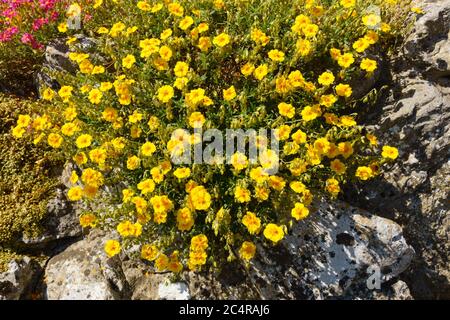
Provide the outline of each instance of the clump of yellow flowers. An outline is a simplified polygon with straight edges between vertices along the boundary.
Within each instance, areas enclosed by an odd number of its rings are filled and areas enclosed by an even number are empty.
[[[41,114],[21,115],[12,133],[17,137],[30,137],[37,144],[47,144],[63,153],[76,167],[70,178],[72,185],[66,196],[72,201],[84,201],[93,209],[79,217],[82,227],[116,230],[116,238],[105,242],[105,252],[112,257],[126,248],[140,247],[140,258],[153,262],[156,270],[178,272],[185,268],[196,270],[235,259],[250,260],[258,253],[256,244],[275,245],[282,241],[292,225],[308,217],[314,197],[326,195],[335,198],[341,191],[341,185],[352,179],[366,181],[378,175],[383,164],[398,157],[397,149],[390,146],[380,146],[375,135],[368,133],[356,123],[357,103],[361,97],[354,97],[355,86],[372,77],[379,67],[378,54],[400,30],[396,28],[401,10],[410,1],[352,0],[319,1],[315,0],[280,1],[276,0],[247,0],[145,1],[113,0],[86,4],[91,15],[83,24],[84,31],[97,39],[96,53],[80,51],[77,38],[69,35],[70,59],[78,68],[77,74],[55,73],[62,87],[57,91],[45,87],[40,94],[46,103]],[[173,164],[170,155],[182,141],[188,141],[193,149],[202,140],[192,132],[194,128],[211,129],[273,129],[280,144],[280,154],[269,149],[261,154],[258,163],[252,163],[245,154],[236,152],[231,158],[231,164],[216,163],[185,165]],[[280,162],[279,172],[271,175],[265,169],[274,163]],[[287,212],[278,210],[280,203],[292,205]],[[256,137],[259,144],[267,143],[263,137]]]

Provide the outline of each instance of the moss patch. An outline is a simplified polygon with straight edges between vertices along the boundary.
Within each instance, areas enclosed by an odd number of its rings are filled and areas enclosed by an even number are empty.
[[[11,129],[14,125],[19,114],[39,112],[39,103],[28,100],[21,100],[11,97],[0,95],[0,178],[0,261],[6,261],[11,254],[10,249],[14,250],[13,241],[20,235],[36,236],[41,232],[40,225],[46,214],[46,206],[53,193],[54,188],[57,183],[57,173],[55,169],[59,164],[51,150],[41,146],[35,147],[31,141],[26,139],[15,139],[11,134]]]

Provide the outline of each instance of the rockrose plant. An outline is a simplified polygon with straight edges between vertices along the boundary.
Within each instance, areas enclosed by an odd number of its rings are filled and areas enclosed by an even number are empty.
[[[60,151],[74,166],[67,195],[71,201],[83,201],[89,208],[79,217],[82,227],[115,230],[103,249],[111,257],[123,251],[152,262],[156,270],[177,272],[215,267],[233,259],[251,260],[257,253],[256,243],[267,246],[277,245],[289,232],[290,228],[313,214],[313,197],[337,197],[341,192],[341,186],[351,180],[365,181],[377,176],[385,163],[395,159],[398,154],[397,148],[379,144],[375,135],[357,124],[357,112],[364,106],[362,88],[380,68],[380,53],[388,49],[405,22],[409,1],[353,0],[224,0],[168,1],[97,0],[81,6],[81,14],[87,10],[93,15],[83,23],[80,30],[60,28],[66,34],[70,52],[67,56],[79,70],[74,74],[61,72],[53,74],[61,85],[59,89],[42,88],[41,95],[46,102],[40,113],[20,116],[12,134],[18,138],[32,139],[36,145],[48,145]],[[188,151],[199,150],[205,154],[213,140],[200,133],[210,130],[223,133],[240,129],[244,132],[253,128],[256,134],[241,137],[241,148],[231,153],[215,149],[208,161],[178,163],[173,159]],[[95,48],[87,52],[77,45],[82,33],[96,41]],[[258,149],[257,157],[249,158],[249,147]],[[266,129],[271,135],[260,135],[258,129]]]

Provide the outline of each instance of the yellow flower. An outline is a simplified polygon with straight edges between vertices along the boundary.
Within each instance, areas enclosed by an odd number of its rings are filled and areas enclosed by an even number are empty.
[[[180,231],[189,231],[192,227],[194,223],[194,219],[191,210],[188,208],[183,208],[179,210],[178,211],[176,216],[177,222],[177,226]]]
[[[50,146],[54,148],[59,148],[61,145],[63,141],[63,137],[58,134],[54,133],[50,133],[48,137],[47,141]]]
[[[91,213],[86,213],[82,215],[81,215],[79,219],[79,221],[80,225],[84,228],[90,227],[92,228],[96,227],[97,223],[97,219],[96,216]]]
[[[269,186],[277,191],[282,191],[284,188],[286,183],[285,183],[284,179],[278,176],[270,176],[269,179]]]
[[[246,241],[244,242],[243,242],[239,251],[240,256],[245,260],[249,260],[253,258],[255,254],[256,250],[256,247],[252,242]]]
[[[351,116],[343,116],[339,118],[340,123],[338,123],[342,126],[347,127],[351,127],[356,125],[357,123],[353,117]]]
[[[221,33],[213,39],[213,44],[219,47],[223,47],[230,43],[230,37],[229,35],[225,33]]]
[[[291,216],[297,220],[297,221],[301,220],[305,218],[309,215],[309,211],[308,208],[305,207],[304,204],[298,202],[294,204],[296,205],[295,206],[291,211]]]
[[[247,213],[243,216],[242,221],[243,224],[247,229],[250,234],[257,234],[260,232],[261,222],[260,220],[253,212],[247,211]]]
[[[119,152],[123,150],[126,145],[126,141],[125,138],[121,137],[120,137],[113,139],[111,142],[114,149],[114,150]]]
[[[63,33],[67,32],[68,28],[67,23],[63,23],[65,22],[61,23],[60,23],[57,28],[59,32]]]
[[[141,197],[136,196],[131,199],[132,202],[135,206],[137,212],[140,213],[144,212],[147,208],[148,204],[146,200]]]
[[[116,255],[121,252],[121,247],[120,243],[116,240],[107,240],[105,244],[104,249],[106,253],[109,257],[112,257]]]
[[[339,55],[338,61],[337,59],[339,66],[341,66],[343,68],[347,68],[351,66],[354,62],[355,61],[352,53],[346,53],[340,56]]]
[[[54,91],[52,89],[48,88],[44,90],[42,94],[42,97],[44,100],[51,101],[55,95]]]
[[[290,183],[290,187],[294,192],[298,193],[302,193],[305,192],[306,188],[306,187],[302,182],[298,181],[293,181]]]
[[[122,192],[122,201],[125,203],[130,202],[134,194],[134,191],[131,189],[123,189]]]
[[[101,34],[105,34],[109,33],[109,30],[108,29],[104,27],[99,27],[101,28],[97,29],[97,33]]]
[[[145,1],[138,1],[137,6],[140,10],[145,11],[150,11],[151,9],[151,5]]]
[[[145,194],[152,193],[155,189],[155,184],[153,180],[151,179],[147,179],[138,183],[137,188],[142,192],[140,193]]]
[[[113,86],[112,83],[108,82],[101,82],[100,89],[99,87],[100,91],[105,92],[111,89],[112,89]]]
[[[320,104],[328,108],[332,107],[337,100],[337,98],[335,95],[331,94],[327,95],[325,95],[321,96],[320,100]]]
[[[298,39],[296,43],[296,49],[298,53],[302,56],[306,56],[310,54],[312,50],[312,45],[310,41],[306,39]]]
[[[27,127],[29,125],[31,121],[31,117],[28,115],[19,115],[17,122],[17,126],[20,127]]]
[[[106,150],[102,148],[95,148],[97,149],[93,149],[89,152],[89,156],[92,162],[96,163],[100,165],[104,164],[106,160],[107,156]]]
[[[345,164],[338,159],[334,159],[330,164],[330,167],[335,173],[340,174],[344,174],[346,170],[346,168]]]
[[[80,165],[86,164],[88,159],[87,158],[86,154],[83,152],[79,152],[81,153],[77,153],[73,158],[73,159],[77,165],[82,166]]]
[[[319,27],[315,24],[306,24],[302,29],[303,32],[306,37],[311,38],[316,36],[319,30]]]
[[[169,4],[168,7],[169,12],[174,15],[180,17],[184,14],[184,8],[178,3],[174,2]]]
[[[251,195],[249,190],[240,186],[237,186],[235,189],[234,198],[240,203],[242,203],[249,202],[251,198]]]
[[[168,266],[169,262],[169,258],[164,254],[162,253],[156,258],[155,263],[155,269],[156,267],[157,271],[162,272],[166,270]]]
[[[276,91],[281,94],[285,94],[289,92],[292,88],[291,84],[289,80],[283,76],[279,77],[277,77],[276,82]]]
[[[292,139],[298,144],[302,144],[306,143],[307,139],[307,135],[300,129],[293,134],[292,135]]]
[[[194,21],[192,17],[189,16],[185,16],[179,23],[179,28],[183,30],[187,30],[193,23]]]
[[[346,159],[352,155],[353,153],[353,147],[351,143],[349,142],[340,142],[338,145],[338,149],[340,154]]]
[[[361,69],[366,71],[370,73],[376,70],[377,68],[377,62],[373,60],[366,58],[364,58],[361,63],[360,66]]]
[[[268,56],[271,60],[276,62],[280,62],[284,61],[285,55],[282,51],[276,50],[274,49],[269,51]]]
[[[243,66],[241,67],[241,71],[243,75],[247,77],[248,76],[252,74],[255,68],[253,64],[249,62]]]
[[[352,95],[352,89],[350,85],[344,84],[338,84],[335,88],[336,94],[339,96],[348,98],[349,97]]]
[[[336,197],[339,193],[341,189],[340,188],[339,183],[336,179],[332,178],[326,180],[326,190],[334,197]]]
[[[186,62],[178,61],[175,66],[174,68],[174,72],[177,77],[185,77],[187,74],[189,70],[189,66]]]
[[[234,87],[233,85],[228,88],[229,89],[224,89],[223,92],[223,96],[224,100],[229,101],[235,98],[236,96],[236,92]]]
[[[203,22],[199,24],[197,28],[198,28],[198,32],[201,33],[205,32],[209,30],[209,25],[207,23]]]
[[[174,95],[174,91],[172,87],[168,85],[165,85],[158,89],[158,98],[161,102],[166,103],[170,101]]]
[[[208,239],[204,234],[200,234],[191,238],[190,250],[195,251],[203,251],[207,249],[208,247]]]
[[[158,4],[154,4],[151,9],[151,12],[154,13],[158,12],[159,11],[163,8],[163,4],[161,3],[156,3]],[[176,9],[175,11],[177,11]],[[179,9],[178,11],[180,11]],[[182,13],[181,14],[182,16]]]
[[[89,101],[94,104],[99,104],[101,101],[103,95],[101,91],[98,89],[92,89],[89,93]]]
[[[146,244],[144,244],[141,249],[141,257],[146,260],[150,261],[154,261],[157,257],[159,253],[159,252],[158,248],[154,245]]]
[[[79,65],[80,71],[85,74],[91,74],[94,68],[94,65],[88,60],[83,60]]]
[[[345,8],[351,8],[355,6],[356,0],[340,0],[340,5],[344,7]]]
[[[263,233],[265,237],[275,243],[276,243],[283,239],[284,235],[284,231],[283,228],[275,224],[271,223],[269,223],[265,228]]]
[[[117,228],[118,233],[123,237],[127,237],[133,235],[134,231],[134,227],[132,222],[128,221],[123,221],[118,224],[116,230]]]
[[[373,172],[371,168],[369,167],[363,166],[359,166],[356,171],[355,176],[362,180],[367,180],[369,179],[373,176]]]
[[[370,45],[370,44],[368,40],[364,38],[361,38],[354,42],[354,43],[352,47],[359,53],[361,53],[365,51]]]
[[[278,104],[278,113],[279,111],[281,115],[291,119],[295,116],[295,109],[291,104],[283,102],[282,102]]]
[[[268,199],[270,192],[271,191],[267,188],[263,186],[256,186],[255,189],[255,196],[258,201],[264,201]]]
[[[95,9],[99,7],[103,4],[103,0],[95,0],[93,6],[94,10]]]
[[[83,194],[83,190],[82,187],[78,186],[74,186],[76,187],[71,187],[68,191],[67,195],[70,201],[77,201],[81,200]]]
[[[178,168],[174,171],[173,175],[179,179],[184,179],[189,177],[191,173],[191,172],[190,168]]]
[[[279,162],[279,158],[277,153],[275,151],[268,149],[262,149],[264,150],[260,152],[259,157],[259,161],[261,165],[264,169],[271,169],[275,167]]]
[[[369,141],[370,145],[376,146],[377,144],[378,146],[378,140],[376,136],[368,133],[366,136],[366,137]]]
[[[128,157],[127,162],[127,169],[131,170],[135,170],[139,168],[140,166],[140,158],[136,156],[130,156],[132,157]]]
[[[103,74],[105,72],[105,68],[102,66],[95,66],[92,70],[91,74],[95,75],[96,74]]]
[[[151,142],[145,142],[141,147],[141,154],[145,156],[151,156],[156,150],[156,146]]]
[[[385,158],[394,160],[397,158],[399,153],[397,148],[389,146],[383,146],[382,151],[382,157]]]
[[[252,180],[259,184],[260,184],[264,183],[267,179],[268,177],[268,173],[261,167],[255,167],[257,168],[252,168],[249,175]]]
[[[268,68],[267,64],[265,64],[258,66],[254,71],[254,75],[256,79],[261,81],[268,73]]]
[[[325,154],[329,151],[330,147],[330,142],[326,139],[328,138],[323,137],[318,139],[314,142],[314,149],[321,154]]]
[[[243,154],[239,152],[237,152],[233,154],[230,159],[230,164],[233,166],[235,170],[239,171],[245,169],[248,165],[248,161],[247,157]]]
[[[168,38],[172,35],[173,31],[169,28],[170,29],[165,29],[160,35],[160,39],[162,40],[166,40]]]
[[[193,112],[189,117],[189,125],[193,128],[201,128],[203,125],[205,121],[205,118],[201,112]]]
[[[330,54],[333,60],[338,60],[340,56],[341,58],[342,53],[340,49],[335,48],[331,48],[330,50]]]
[[[112,37],[116,37],[126,28],[125,24],[121,22],[117,22],[112,26],[110,31],[109,34]]]
[[[77,148],[82,149],[82,148],[86,148],[90,146],[92,142],[92,136],[88,134],[81,134],[76,140],[76,144]]]
[[[83,170],[82,174],[81,179],[86,185],[97,187],[101,186],[103,183],[103,176],[100,172],[95,170],[91,168],[86,168],[88,169]]]
[[[211,196],[206,189],[202,186],[195,186],[191,191],[189,195],[189,202],[194,209],[197,210],[206,210],[210,207],[211,203]]]
[[[307,122],[308,122],[313,120],[320,116],[321,114],[320,106],[307,106],[301,111],[302,119]]]
[[[128,69],[132,68],[132,67],[136,61],[135,56],[131,54],[129,54],[124,58],[122,59],[122,63],[123,67]]]
[[[173,53],[172,54],[172,50],[168,47],[166,46],[162,46],[159,50],[159,54],[161,58],[165,61],[170,61],[171,58]]]
[[[69,86],[62,86],[58,92],[58,94],[61,98],[66,99],[71,97],[72,95],[73,87]]]
[[[163,181],[164,179],[164,175],[160,168],[159,167],[155,167],[150,170],[150,174],[152,175],[153,180],[157,183],[159,183]]]
[[[370,44],[372,45],[378,42],[379,38],[378,34],[375,32],[371,30],[367,32],[367,33],[364,37],[369,43]]]
[[[381,31],[384,33],[389,33],[391,30],[391,26],[389,24],[385,23],[381,23]]]
[[[287,125],[283,125],[275,129],[275,136],[277,140],[282,141],[286,140],[289,138],[291,130],[291,127]]]
[[[77,182],[79,178],[77,174],[73,169],[71,173],[70,179],[69,179],[71,184],[73,184],[77,183]]]
[[[374,27],[378,25],[381,21],[381,19],[379,15],[374,14],[370,14],[362,17],[362,21],[364,24],[365,25],[369,27]]]
[[[154,131],[155,130],[159,127],[160,123],[159,119],[157,117],[153,116],[151,116],[148,122],[148,127],[149,125],[150,130]]]
[[[205,52],[208,51],[211,46],[212,45],[209,37],[200,37],[198,41],[198,45],[197,46],[200,50]]]
[[[324,86],[328,86],[335,82],[335,78],[333,74],[334,73],[329,72],[325,72],[321,74],[318,79],[319,84],[323,85]]]

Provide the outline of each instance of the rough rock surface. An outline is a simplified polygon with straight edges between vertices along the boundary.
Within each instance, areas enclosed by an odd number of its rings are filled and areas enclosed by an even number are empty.
[[[0,273],[0,300],[18,300],[29,291],[31,286],[35,281],[37,276],[40,274],[41,270],[39,264],[35,262],[28,257],[21,258],[10,261],[7,271]]]
[[[119,259],[109,259],[103,251],[103,246],[105,241],[105,237],[101,232],[94,230],[87,238],[72,245],[62,252],[49,260],[45,272],[46,298],[53,300],[106,300],[119,299],[123,298],[127,291],[127,283],[124,282],[124,276],[121,270]]]
[[[26,237],[25,235],[19,240],[28,250],[35,249],[47,249],[59,245],[55,242],[62,240],[75,239],[82,235],[82,229],[78,220],[78,212],[83,209],[79,205],[68,200],[66,195],[68,187],[70,187],[68,182],[73,166],[70,164],[63,169],[61,177],[61,185],[56,188],[54,198],[49,201],[47,205],[47,212],[46,217],[42,223],[42,228],[44,231],[40,236],[32,238]]]
[[[291,235],[287,237],[278,247],[270,248],[259,245],[258,256],[247,268],[235,264],[226,266],[222,272],[215,274],[191,273],[183,274],[181,282],[171,283],[171,274],[153,272],[149,265],[126,257],[108,259],[102,251],[104,242],[107,237],[96,231],[91,232],[87,238],[69,247],[63,252],[50,260],[46,270],[47,298],[52,299],[186,299],[191,297],[197,299],[255,298],[274,299],[294,299],[307,298],[320,299],[344,297],[355,288],[359,288],[358,294],[367,299],[374,298],[377,291],[367,285],[372,272],[368,273],[368,267],[377,268],[380,277],[376,279],[382,289],[383,284],[395,279],[407,268],[415,253],[406,242],[398,225],[387,219],[369,215],[368,213],[341,203],[331,205],[321,201],[317,206],[317,211],[312,217],[298,224]]]
[[[66,43],[66,38],[59,38],[50,42],[46,47],[44,57],[43,70],[38,71],[35,75],[34,78],[35,85],[38,93],[43,86],[51,87],[54,90],[59,90],[60,86],[56,79],[53,78],[51,74],[54,71],[62,71],[71,73],[75,73],[78,67],[74,62],[69,59],[69,47]],[[92,53],[94,58],[101,62],[105,62],[103,59],[93,52],[96,46],[95,40],[80,34],[74,35],[78,39],[74,47],[85,52]]]
[[[450,189],[450,57],[450,0],[421,3],[426,13],[418,18],[411,33],[406,39],[402,51],[391,63],[392,69],[385,72],[393,77],[387,84],[391,89],[380,102],[379,108],[365,116],[367,122],[372,123],[375,132],[379,134],[382,143],[396,145],[401,153],[397,162],[379,179],[355,188],[354,192],[346,191],[348,202],[366,209],[372,213],[390,218],[403,226],[406,239],[414,248],[417,254],[410,271],[403,276],[416,298],[450,298],[450,276],[449,263],[450,243],[449,239],[450,219],[449,193]]]

